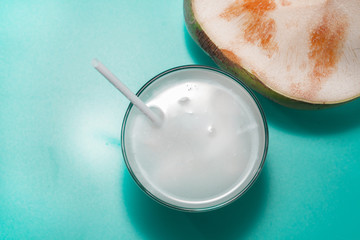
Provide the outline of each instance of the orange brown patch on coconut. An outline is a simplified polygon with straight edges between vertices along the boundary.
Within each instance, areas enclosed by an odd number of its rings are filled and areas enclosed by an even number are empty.
[[[259,46],[267,52],[268,57],[271,57],[278,48],[277,42],[275,41],[276,25],[274,20],[268,16],[268,12],[276,9],[276,4],[274,0],[243,0],[241,1],[237,1],[230,5],[220,16],[228,21],[236,17],[243,16],[245,20],[243,21],[244,29],[243,36],[245,40],[249,43]]]
[[[236,1],[227,8],[226,8],[224,12],[220,14],[220,18],[221,17],[229,21],[233,18],[236,17],[237,17],[243,14],[243,5],[242,1]]]
[[[291,94],[293,94],[295,97],[307,99],[312,97],[310,92],[308,91],[306,91],[304,92],[302,84],[298,83],[292,83],[290,84]]]
[[[225,49],[220,49],[224,56],[230,60],[230,61],[239,65],[241,65],[241,59],[232,51]]]
[[[267,15],[266,14],[267,12],[275,9],[276,8],[276,4],[274,0],[243,0],[243,7],[244,11],[261,16]]]
[[[312,69],[309,75],[311,82],[311,91],[314,94],[321,89],[322,84],[336,69],[341,56],[343,52],[344,41],[348,25],[345,15],[339,12],[329,13],[327,11],[324,15],[320,23],[311,30],[309,44],[310,42],[310,49],[308,56]]]
[[[259,41],[259,44],[263,49],[268,51],[269,58],[273,53],[278,47],[274,40],[274,32],[276,31],[276,27],[275,22],[274,20],[270,18],[268,19],[264,19],[261,17],[254,16],[253,18],[246,23],[247,26],[244,32],[244,37],[246,41],[251,43],[254,44]]]
[[[291,4],[292,3],[288,0],[281,0],[280,2],[282,6],[290,6]]]

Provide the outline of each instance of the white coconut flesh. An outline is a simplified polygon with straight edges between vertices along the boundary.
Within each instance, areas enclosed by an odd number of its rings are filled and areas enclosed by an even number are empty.
[[[192,6],[195,18],[211,41],[232,61],[238,64],[261,80],[267,87],[281,94],[297,100],[313,103],[337,103],[352,99],[360,95],[360,0],[220,0],[192,0]]]

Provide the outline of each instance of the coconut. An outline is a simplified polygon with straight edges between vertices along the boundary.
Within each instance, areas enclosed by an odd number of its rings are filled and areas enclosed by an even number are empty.
[[[189,32],[192,37],[210,56],[217,64],[221,68],[235,75],[253,89],[267,97],[285,106],[304,109],[317,109],[344,103],[360,97],[360,0],[354,0],[220,0],[184,0],[184,12],[186,24]]]

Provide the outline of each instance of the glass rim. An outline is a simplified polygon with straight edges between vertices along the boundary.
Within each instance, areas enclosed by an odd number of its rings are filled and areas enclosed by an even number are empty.
[[[240,191],[236,195],[229,199],[225,201],[215,205],[207,207],[196,208],[189,208],[175,205],[167,202],[161,199],[152,193],[139,181],[134,172],[133,172],[127,157],[125,143],[125,138],[124,140],[126,126],[129,115],[134,104],[129,103],[123,119],[121,130],[121,145],[123,158],[127,168],[130,174],[136,183],[140,188],[144,192],[150,197],[157,202],[167,207],[178,210],[188,212],[204,212],[214,210],[228,205],[236,200],[245,194],[251,187],[258,178],[263,168],[267,154],[269,142],[269,138],[268,127],[264,111],[260,103],[255,95],[249,87],[245,85],[242,81],[231,74],[220,69],[208,66],[202,65],[198,65],[194,64],[192,65],[184,65],[176,67],[171,68],[160,73],[146,82],[138,91],[135,95],[140,96],[143,91],[153,83],[157,80],[164,76],[173,72],[190,69],[204,69],[217,72],[224,75],[228,77],[243,87],[246,91],[251,97],[254,101],[260,113],[262,120],[265,134],[264,137],[265,138],[264,147],[262,158],[260,164],[252,178],[248,184]]]

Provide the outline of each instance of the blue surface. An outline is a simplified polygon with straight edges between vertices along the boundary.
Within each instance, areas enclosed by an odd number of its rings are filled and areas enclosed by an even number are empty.
[[[285,108],[259,96],[268,120],[270,137],[268,157],[263,171],[255,185],[240,199],[229,206],[213,212],[199,214],[181,213],[161,206],[142,193],[131,178],[123,162],[119,138],[121,121],[128,102],[90,66],[92,58],[97,57],[112,70],[134,91],[159,72],[175,66],[194,63],[214,66],[213,62],[194,44],[185,29],[181,0],[133,1],[44,1],[3,0],[0,4],[0,239],[360,239],[360,189],[360,100],[336,108],[319,111],[300,111]]]

